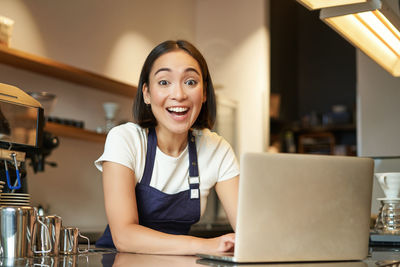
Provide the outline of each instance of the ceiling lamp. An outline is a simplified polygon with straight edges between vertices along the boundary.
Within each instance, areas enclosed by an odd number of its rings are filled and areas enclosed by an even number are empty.
[[[400,21],[399,0],[368,0],[363,3],[343,5],[331,7],[323,8],[320,13],[320,18],[352,44],[357,47],[374,60],[386,70],[394,76],[400,77]],[[323,2],[347,2],[345,1],[327,1],[297,0],[300,2],[316,2],[320,4]]]
[[[369,0],[296,0],[300,3],[306,7],[311,10],[324,8],[329,7],[346,5],[350,4],[363,3],[367,2]]]

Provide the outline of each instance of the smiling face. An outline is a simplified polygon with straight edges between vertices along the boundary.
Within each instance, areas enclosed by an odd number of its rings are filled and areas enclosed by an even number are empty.
[[[200,112],[202,105],[206,100],[206,96],[204,88],[203,79],[200,67],[198,63],[194,58],[184,51],[180,50],[176,50],[162,55],[156,60],[155,60],[149,75],[149,84],[144,84],[142,89],[145,103],[150,104],[153,113],[158,123],[157,128],[163,132],[166,131],[172,134],[186,134],[196,120]]]

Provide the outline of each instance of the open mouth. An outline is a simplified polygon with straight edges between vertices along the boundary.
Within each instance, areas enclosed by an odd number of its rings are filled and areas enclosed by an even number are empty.
[[[185,115],[189,110],[189,108],[185,107],[170,107],[166,109],[168,110],[167,111],[172,114],[174,114],[180,116]]]

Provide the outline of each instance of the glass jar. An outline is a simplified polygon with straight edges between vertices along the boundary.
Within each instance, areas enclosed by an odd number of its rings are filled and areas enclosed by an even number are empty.
[[[382,208],[379,216],[382,223],[382,232],[384,233],[395,234],[399,234],[400,232],[400,199],[396,198],[398,199],[382,199],[381,202]]]

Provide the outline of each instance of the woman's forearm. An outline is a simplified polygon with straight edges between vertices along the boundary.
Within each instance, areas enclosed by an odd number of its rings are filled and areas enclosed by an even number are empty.
[[[193,255],[197,253],[205,253],[207,249],[207,244],[210,240],[184,235],[175,235],[163,233],[137,224],[132,224],[116,231],[113,231],[113,241],[118,251],[125,252],[156,254],[183,255]]]

